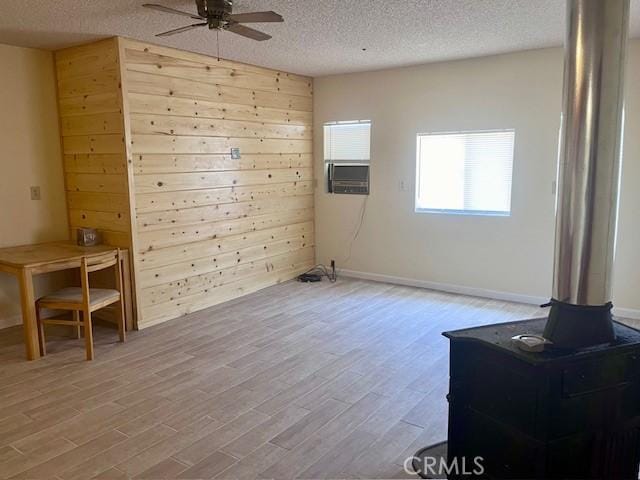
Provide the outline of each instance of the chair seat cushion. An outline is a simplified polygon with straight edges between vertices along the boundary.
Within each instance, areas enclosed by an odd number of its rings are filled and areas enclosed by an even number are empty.
[[[39,299],[40,304],[55,303],[72,303],[82,304],[83,300],[82,291],[81,287],[68,287],[55,292]],[[108,300],[113,300],[115,301],[119,299],[120,293],[116,290],[110,289],[90,288],[89,291],[90,302],[92,306],[102,303]]]

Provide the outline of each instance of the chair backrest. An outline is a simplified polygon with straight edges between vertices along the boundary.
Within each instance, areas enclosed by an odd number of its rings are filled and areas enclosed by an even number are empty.
[[[118,262],[120,255],[119,248],[114,251],[110,252],[96,256],[88,256],[83,258],[84,262],[86,260],[87,270],[89,273],[105,269],[114,266]]]
[[[90,302],[89,293],[89,273],[114,267],[115,273],[115,278],[116,288],[122,295],[121,253],[119,249],[115,249],[106,253],[92,256],[86,256],[81,259],[81,283],[83,294],[83,302],[88,306]]]

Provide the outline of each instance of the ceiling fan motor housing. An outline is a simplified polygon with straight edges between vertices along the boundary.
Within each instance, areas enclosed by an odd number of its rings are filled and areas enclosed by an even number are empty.
[[[210,29],[222,28],[228,25],[229,21],[225,18],[232,13],[233,4],[233,0],[196,0],[198,10],[198,14],[202,17],[207,19],[208,25]]]
[[[236,14],[232,14],[233,0],[196,0],[198,15],[157,4],[148,3],[141,6],[165,13],[187,17],[198,22],[157,34],[158,37],[166,37],[204,27],[217,31],[224,30],[257,41],[264,41],[270,39],[271,35],[247,26],[243,23],[263,23],[284,22],[282,16],[273,11],[251,12]]]

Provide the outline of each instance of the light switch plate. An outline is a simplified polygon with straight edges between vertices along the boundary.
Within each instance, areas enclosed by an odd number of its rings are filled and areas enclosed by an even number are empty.
[[[31,200],[41,200],[41,190],[39,186],[31,186],[30,189],[30,196]]]
[[[238,148],[231,148],[231,158],[235,160],[235,159],[239,159],[241,158],[240,149]]]

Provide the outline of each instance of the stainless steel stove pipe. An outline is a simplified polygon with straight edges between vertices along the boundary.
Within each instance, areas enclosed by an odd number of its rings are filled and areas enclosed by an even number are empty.
[[[612,299],[612,271],[617,221],[623,111],[623,87],[629,19],[629,0],[568,0],[563,103],[556,224],[553,299],[567,304],[593,306],[607,304]]]

